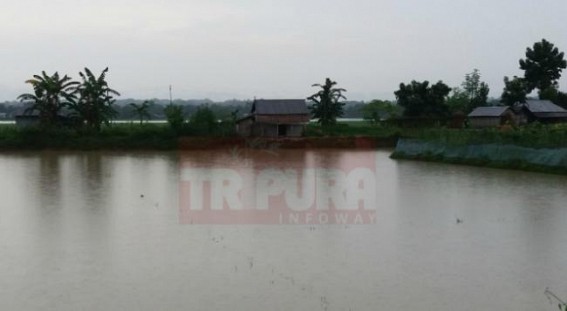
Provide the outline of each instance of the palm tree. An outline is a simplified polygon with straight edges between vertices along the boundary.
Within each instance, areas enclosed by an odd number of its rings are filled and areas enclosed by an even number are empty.
[[[147,100],[142,103],[138,105],[139,104],[132,103],[128,104],[133,108],[135,114],[136,114],[139,119],[141,124],[143,123],[144,119],[148,120],[151,117],[149,112],[149,108],[153,102]]]
[[[82,82],[75,87],[74,91],[78,96],[78,100],[74,101],[71,106],[82,123],[91,129],[99,131],[102,123],[108,124],[110,120],[116,113],[113,107],[114,100],[113,95],[120,96],[120,93],[110,88],[106,80],[107,66],[97,78],[87,67],[84,73],[79,72]]]
[[[335,88],[336,82],[326,78],[325,84],[314,84],[313,87],[321,87],[320,91],[307,98],[315,103],[310,108],[314,118],[318,119],[318,123],[325,127],[335,124],[337,117],[342,116],[344,112],[343,109],[344,103],[339,100],[347,98],[341,93],[347,90],[340,88]]]
[[[18,98],[21,102],[31,103],[31,107],[26,109],[26,113],[35,111],[39,111],[40,124],[43,126],[51,126],[56,124],[59,113],[63,108],[73,102],[75,98],[73,91],[78,82],[73,81],[66,75],[61,78],[57,72],[50,76],[44,71],[39,75],[34,75],[32,79],[25,81],[33,86],[34,93],[27,93],[21,94]]]

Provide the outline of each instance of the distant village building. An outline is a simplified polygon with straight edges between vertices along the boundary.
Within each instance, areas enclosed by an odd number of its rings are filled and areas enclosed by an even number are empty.
[[[39,115],[38,111],[32,111],[30,108],[32,104],[26,104],[17,108],[14,112],[14,118],[16,126],[21,128],[38,126],[40,122]]]
[[[41,120],[38,114],[23,114],[21,115],[16,115],[15,120],[16,126],[20,128],[36,127],[41,124]],[[57,125],[65,127],[72,127],[78,124],[76,119],[68,116],[62,115],[58,115],[56,121],[55,121]]]
[[[472,112],[468,114],[469,126],[475,128],[497,127],[501,125],[508,124],[516,124],[516,117],[513,111],[509,107],[505,106],[484,106],[475,108]]]
[[[17,115],[16,114],[15,119],[16,126],[21,128],[38,126],[40,122],[39,116],[37,115]]]
[[[526,102],[517,104],[513,107],[518,116],[519,124],[524,124],[534,122],[546,123],[544,124],[567,122],[567,110],[555,104],[548,100],[526,100]]]
[[[246,116],[238,120],[236,125],[238,133],[243,136],[276,137],[298,137],[303,135],[305,126],[310,121],[310,113],[304,99],[287,99],[269,100],[261,99],[259,100],[254,100],[250,113]]]

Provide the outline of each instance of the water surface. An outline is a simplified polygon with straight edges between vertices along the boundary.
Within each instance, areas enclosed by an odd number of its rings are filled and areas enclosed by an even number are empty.
[[[7,310],[285,310],[556,310],[543,293],[547,287],[567,299],[567,178],[562,176],[417,162],[390,160],[388,150],[369,153],[376,158],[376,223],[364,225],[276,225],[254,224],[190,225],[180,221],[179,196],[180,158],[222,166],[226,151],[196,152],[181,155],[174,152],[139,153],[77,152],[3,153],[0,157],[0,310]],[[361,152],[339,151],[289,151],[282,159],[329,158],[329,167],[357,157]]]

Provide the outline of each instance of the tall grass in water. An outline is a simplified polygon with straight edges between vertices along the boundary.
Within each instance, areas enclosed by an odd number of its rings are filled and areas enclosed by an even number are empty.
[[[533,124],[531,125],[515,128],[511,128],[467,129],[424,129],[406,136],[427,141],[433,141],[443,143],[450,145],[464,145],[493,144],[514,145],[533,148],[562,148],[567,147],[567,124],[548,125]]]

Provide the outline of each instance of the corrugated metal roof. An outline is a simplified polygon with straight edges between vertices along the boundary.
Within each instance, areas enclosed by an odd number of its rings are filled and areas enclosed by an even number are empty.
[[[527,109],[533,113],[541,113],[562,112],[567,112],[567,110],[563,109],[563,108],[552,103],[551,101],[547,100],[526,100],[526,102],[524,105]]]
[[[507,106],[481,106],[483,107],[478,107],[474,109],[471,113],[468,114],[468,117],[498,117],[503,115],[505,111],[509,109]]]
[[[538,118],[566,118],[567,120],[567,111],[563,111],[565,112],[539,112],[533,113],[534,116]]]
[[[301,99],[280,99],[270,100],[260,99],[254,101],[252,107],[251,112],[252,114],[273,115],[303,114],[308,114],[310,113],[307,107],[305,100]]]

